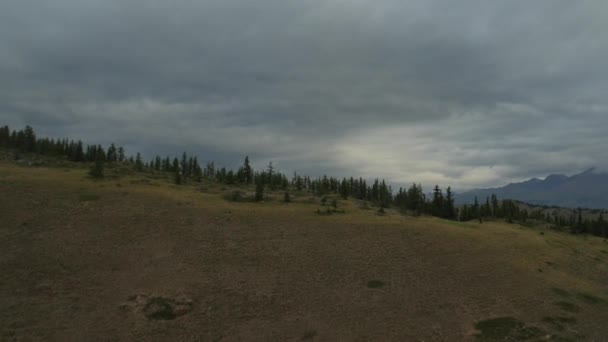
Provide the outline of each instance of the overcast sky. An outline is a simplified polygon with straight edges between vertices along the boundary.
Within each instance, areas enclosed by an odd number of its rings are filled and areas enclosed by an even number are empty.
[[[595,165],[608,170],[608,2],[578,0],[497,1],[269,0],[167,1],[7,0],[0,1],[0,123],[16,127],[31,124],[40,135],[79,138],[91,143],[115,142],[146,155],[187,152],[234,167],[248,154],[258,168],[272,160],[281,171],[298,171],[314,175],[382,177],[397,185],[420,181],[427,188],[436,183],[458,189],[493,186],[554,173],[574,173]]]

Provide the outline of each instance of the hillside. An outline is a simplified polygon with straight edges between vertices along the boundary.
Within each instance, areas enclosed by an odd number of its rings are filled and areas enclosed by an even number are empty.
[[[543,180],[535,178],[519,183],[512,183],[500,188],[478,189],[462,193],[456,195],[456,201],[460,204],[473,203],[475,196],[481,201],[495,193],[500,198],[517,200],[532,204],[574,208],[579,207],[587,208],[608,209],[608,173],[601,173],[589,168],[589,170],[569,177],[564,175],[549,175]]]
[[[177,186],[160,176],[137,173],[92,181],[87,175],[87,168],[66,164],[59,167],[28,167],[0,160],[0,250],[0,335],[2,340],[205,340],[216,341],[321,340],[539,340],[604,340],[608,335],[605,323],[608,318],[608,243],[600,238],[539,231],[499,222],[453,222],[436,218],[404,216],[388,209],[386,215],[360,208],[357,201],[337,199],[341,214],[319,215],[320,199],[305,193],[293,193],[293,203],[282,203],[282,193],[271,193],[263,203],[226,201],[233,190],[254,191],[211,183]]]

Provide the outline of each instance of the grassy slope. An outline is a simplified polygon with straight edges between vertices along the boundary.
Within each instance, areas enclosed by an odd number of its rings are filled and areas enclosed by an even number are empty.
[[[505,315],[541,329],[548,335],[599,341],[608,338],[608,286],[608,243],[600,239],[531,230],[501,223],[459,223],[430,218],[411,218],[392,213],[378,217],[373,210],[360,210],[350,202],[339,203],[348,212],[323,217],[314,213],[318,207],[305,196],[295,196],[296,203],[234,203],[225,201],[216,186],[203,193],[191,186],[176,187],[161,181],[141,181],[141,175],[97,182],[87,179],[85,169],[24,168],[0,161],[0,339],[106,340],[301,340],[452,340],[473,339],[475,322]],[[128,302],[135,295],[188,296],[193,302],[190,313],[169,321],[148,320]],[[376,279],[385,285],[376,289],[366,286]],[[568,323],[556,324],[554,317],[566,317]]]

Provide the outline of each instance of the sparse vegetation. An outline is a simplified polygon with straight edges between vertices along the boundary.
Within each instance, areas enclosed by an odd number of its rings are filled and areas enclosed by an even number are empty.
[[[562,331],[566,329],[564,328],[569,325],[576,324],[577,322],[576,318],[572,317],[568,317],[559,316],[555,317],[544,317],[542,321],[546,323],[549,323],[554,329],[558,331]]]
[[[545,233],[505,224],[503,220],[484,215],[484,224],[429,217],[431,201],[416,202],[416,197],[401,195],[382,197],[382,180],[376,189],[386,206],[357,186],[366,180],[340,181],[330,177],[314,179],[295,174],[291,182],[276,170],[232,172],[209,163],[202,171],[200,183],[187,156],[177,160],[178,171],[163,171],[165,161],[142,162],[142,171],[136,171],[137,158],[121,157],[117,146],[104,153],[106,181],[92,182],[86,175],[93,161],[69,161],[55,168],[50,158],[43,166],[27,167],[6,158],[0,161],[0,188],[11,196],[0,196],[0,215],[3,219],[1,248],[5,253],[2,280],[7,303],[38,303],[34,305],[15,305],[1,312],[0,334],[18,339],[36,339],[33,332],[50,339],[68,339],[76,333],[71,322],[102,330],[98,318],[113,324],[112,330],[105,332],[110,339],[129,340],[137,324],[157,332],[179,324],[180,332],[171,331],[168,336],[206,336],[239,340],[251,333],[251,318],[278,317],[290,311],[301,322],[288,325],[272,319],[265,321],[271,331],[281,332],[269,339],[331,339],[336,336],[366,336],[372,339],[386,333],[387,326],[393,329],[396,340],[416,335],[429,341],[440,335],[447,340],[467,340],[461,327],[476,325],[470,317],[484,317],[490,312],[517,312],[517,318],[507,317],[477,323],[481,340],[505,339],[518,340],[582,338],[599,340],[608,333],[597,323],[605,309],[601,263],[592,262],[593,257],[605,253],[606,244],[597,238]],[[124,302],[124,294],[133,291],[133,285],[159,292],[148,298],[137,313],[115,311],[114,303]],[[193,304],[180,304],[166,294],[176,290],[192,292]],[[331,323],[331,334],[321,325],[312,330],[303,317],[321,317]],[[18,325],[31,319],[37,329],[21,329]],[[149,331],[137,330],[138,338],[151,338]],[[364,327],[351,327],[352,320],[367,321]],[[192,324],[201,317],[208,319],[209,325]],[[453,314],[465,305],[470,315]],[[173,175],[181,177],[181,187],[175,187]],[[523,316],[543,328],[520,321]],[[185,307],[193,313],[181,319]],[[289,194],[290,205],[280,204]],[[31,152],[22,152],[23,158],[32,158]],[[514,276],[519,286],[508,285]],[[84,147],[83,156],[94,152]],[[447,290],[446,284],[459,284]],[[70,309],[56,311],[56,306]]]
[[[427,199],[420,184],[413,184],[407,189],[399,188],[395,195],[392,189],[385,181],[376,178],[370,186],[365,179],[352,177],[339,179],[325,176],[315,179],[295,173],[290,182],[286,175],[276,170],[271,161],[265,171],[256,171],[251,167],[249,157],[245,157],[243,165],[236,170],[216,167],[214,162],[210,162],[202,169],[196,156],[189,156],[186,152],[182,153],[181,158],[156,156],[146,163],[141,153],[128,157],[123,147],[112,144],[106,149],[99,145],[85,145],[80,141],[61,139],[38,138],[30,125],[19,131],[11,131],[8,126],[0,127],[0,148],[12,150],[15,154],[28,153],[63,158],[75,163],[92,163],[90,174],[93,178],[102,178],[104,174],[104,163],[115,172],[126,173],[125,166],[132,172],[151,174],[169,174],[177,186],[191,182],[201,183],[205,180],[226,185],[248,186],[252,183],[256,185],[255,201],[259,202],[264,200],[264,191],[305,191],[321,198],[321,205],[326,206],[330,196],[339,196],[344,200],[351,198],[363,201],[362,208],[366,207],[368,202],[382,209],[377,212],[382,215],[384,210],[393,207],[403,213],[412,213],[415,217],[425,214],[453,220],[485,222],[489,219],[502,219],[509,223],[517,223],[533,229],[540,222],[544,222],[552,228],[577,234],[584,233],[608,237],[608,221],[604,220],[602,211],[595,210],[599,215],[596,220],[584,219],[581,208],[569,217],[545,215],[542,210],[548,208],[528,205],[525,209],[520,202],[505,199],[500,202],[494,194],[481,203],[476,198],[474,206],[465,205],[459,209],[454,206],[453,194],[449,185],[444,193],[437,184],[433,189],[432,198]],[[330,205],[337,209],[337,200],[332,197]]]
[[[580,300],[589,304],[595,305],[598,304],[604,304],[605,300],[604,299],[588,293],[580,292],[576,294],[576,297]]]
[[[562,297],[570,297],[570,293],[567,291],[562,289],[556,288],[552,288],[551,290],[556,294]]]
[[[570,302],[564,301],[560,301],[555,304],[560,307],[560,309],[567,312],[576,313],[580,312],[580,307]]]
[[[264,198],[264,186],[262,182],[258,182],[256,185],[255,194],[255,201],[258,202],[262,201]]]
[[[537,327],[528,326],[512,317],[501,317],[482,321],[475,324],[475,328],[481,332],[477,335],[478,339],[484,341],[520,341],[536,339],[544,335],[546,333]]]
[[[372,280],[368,282],[367,285],[368,288],[374,288],[374,289],[383,287],[385,285],[383,281],[377,280]]]
[[[314,330],[308,330],[302,335],[301,339],[302,341],[306,341],[314,339],[314,338],[317,334],[318,333]]]
[[[99,200],[101,197],[100,195],[94,194],[81,194],[79,197],[80,201],[84,202],[95,201]]]
[[[89,175],[93,178],[97,178],[97,179],[105,177],[104,176],[104,165],[102,160],[98,159],[91,168],[89,172]]]

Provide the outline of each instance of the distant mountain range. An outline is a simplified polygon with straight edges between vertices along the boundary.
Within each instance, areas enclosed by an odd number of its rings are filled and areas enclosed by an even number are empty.
[[[565,175],[557,174],[548,175],[544,180],[535,178],[519,183],[512,183],[500,188],[476,189],[455,195],[456,204],[472,204],[476,195],[480,203],[485,202],[485,198],[495,193],[499,199],[510,199],[517,200],[532,204],[566,207],[601,208],[608,208],[608,173],[601,173],[592,168],[581,173],[569,177]]]

